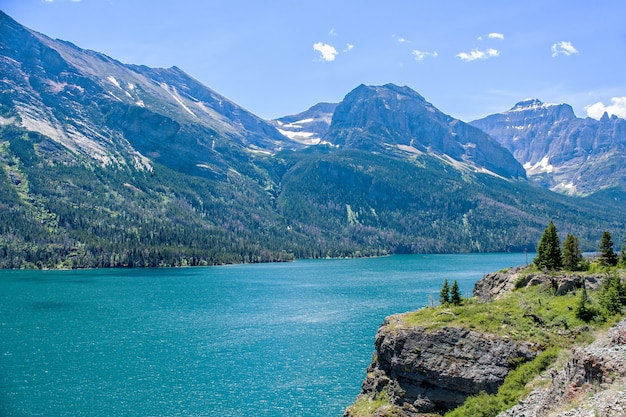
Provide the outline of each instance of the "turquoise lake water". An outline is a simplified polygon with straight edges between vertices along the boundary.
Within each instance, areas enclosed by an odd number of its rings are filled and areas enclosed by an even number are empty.
[[[437,298],[443,279],[458,280],[463,295],[470,294],[474,282],[486,273],[526,263],[525,254],[474,254],[466,255],[408,255],[366,259],[297,261],[292,263],[173,269],[117,269],[74,271],[0,271],[0,416],[136,416],[339,417],[358,393],[372,357],[375,332],[386,316],[427,306],[430,297]]]

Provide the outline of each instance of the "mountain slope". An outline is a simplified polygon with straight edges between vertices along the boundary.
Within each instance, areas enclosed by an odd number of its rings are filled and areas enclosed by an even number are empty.
[[[157,69],[123,64],[96,52],[83,50],[67,42],[52,40],[20,26],[4,14],[0,19],[0,268],[110,267],[195,265],[406,253],[532,250],[546,224],[552,218],[563,233],[576,233],[584,249],[595,250],[601,231],[623,231],[623,193],[607,189],[600,197],[577,199],[555,194],[526,182],[521,167],[506,150],[478,130],[442,114],[412,90],[391,85],[379,87],[358,87],[335,109],[330,125],[328,120],[335,105],[320,105],[284,123],[310,128],[330,144],[307,147],[280,134],[276,128],[204,86],[177,68]]]
[[[18,123],[28,129],[48,136],[73,151],[106,164],[110,163],[125,164],[132,157],[136,164],[149,166],[145,156],[171,167],[198,175],[224,175],[228,168],[227,160],[232,159],[231,153],[275,151],[285,144],[286,138],[269,124],[204,86],[175,67],[168,69],[153,69],[141,66],[125,65],[97,52],[83,50],[67,42],[57,41],[24,28],[4,14],[0,14],[0,69],[3,75],[1,86],[3,91],[10,92],[3,101],[5,117],[11,115],[19,119]]]
[[[535,99],[529,99],[518,103],[510,110],[471,122],[471,125],[479,128],[490,135],[511,151],[518,161],[523,164],[529,177],[543,186],[556,191],[574,194],[588,194],[607,187],[611,187],[626,183],[626,120],[604,114],[600,121],[589,118],[584,119],[576,117],[571,107],[565,104],[547,104]]]
[[[333,114],[337,106],[335,103],[318,103],[307,110],[296,115],[284,116],[271,122],[284,135],[295,141],[308,145],[316,145],[320,143],[327,132],[331,123]]]
[[[440,112],[420,95],[409,88],[388,84],[384,86],[369,86],[361,85],[348,94],[335,110],[330,128],[325,137],[327,141],[344,148],[354,148],[367,150],[411,154],[430,153],[457,162],[469,165],[477,170],[486,170],[507,178],[525,177],[525,171],[506,149],[481,131]]]

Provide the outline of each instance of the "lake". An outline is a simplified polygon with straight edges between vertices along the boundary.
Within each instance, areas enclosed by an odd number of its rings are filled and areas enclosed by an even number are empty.
[[[375,332],[387,315],[421,308],[437,297],[444,278],[458,280],[463,296],[470,294],[474,283],[486,273],[527,263],[525,253],[513,254],[411,255],[341,260],[306,260],[290,263],[171,269],[117,269],[66,271],[0,271],[0,416],[136,416],[339,417],[356,397],[372,357]]]

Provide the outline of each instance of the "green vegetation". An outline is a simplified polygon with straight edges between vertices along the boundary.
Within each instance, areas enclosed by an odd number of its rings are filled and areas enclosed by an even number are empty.
[[[559,239],[556,228],[553,222],[551,220],[549,224],[542,234],[537,250],[537,256],[534,260],[534,263],[537,267],[552,270],[561,269],[563,262]]]
[[[507,181],[485,174],[459,171],[440,159],[425,155],[408,158],[367,152],[316,147],[300,151],[285,151],[271,156],[245,151],[218,137],[203,167],[185,165],[185,157],[155,158],[148,170],[121,149],[118,158],[102,164],[76,154],[47,137],[10,125],[0,126],[0,268],[64,268],[181,266],[282,261],[305,258],[376,256],[392,253],[443,253],[532,250],[547,218],[554,217],[572,224],[579,224],[580,245],[588,250],[597,248],[598,230],[623,228],[622,206],[607,198],[600,201],[561,196],[520,181]],[[186,132],[180,146],[192,146],[201,132]],[[130,138],[140,142],[139,132]],[[149,155],[149,149],[139,149]]]
[[[439,300],[440,304],[445,305],[452,304],[450,305],[458,306],[462,304],[462,299],[459,287],[457,280],[454,280],[452,286],[450,287],[447,279],[444,279],[441,290],[440,289]]]
[[[457,306],[461,305],[462,301],[462,298],[460,292],[459,286],[457,280],[454,280],[450,292],[450,303],[453,305]]]
[[[617,254],[613,250],[613,244],[611,236],[608,231],[604,231],[601,240],[599,249],[600,255],[597,261],[603,266],[613,266],[617,265],[618,259]]]
[[[537,344],[541,352],[530,362],[510,361],[511,370],[496,394],[481,393],[467,399],[463,405],[445,414],[445,417],[469,416],[492,417],[514,405],[530,391],[529,383],[552,365],[560,352],[573,346],[590,343],[595,332],[603,330],[619,321],[626,311],[626,271],[614,266],[609,266],[599,258],[594,262],[581,259],[578,238],[568,234],[565,240],[563,255],[561,254],[555,225],[551,222],[542,235],[542,252],[538,251],[539,260],[522,271],[513,291],[494,301],[484,302],[476,298],[461,299],[456,281],[450,286],[448,280],[444,279],[440,294],[440,306],[431,305],[402,316],[403,325],[423,328],[427,331],[441,329],[445,327],[456,327],[504,337],[516,342],[531,342]],[[527,287],[523,274],[540,274],[543,268],[549,278],[564,274],[554,266],[559,256],[564,256],[563,268],[585,272],[575,272],[580,282],[570,291],[558,296],[556,283],[554,279],[547,279],[544,284]],[[365,395],[358,399],[360,413],[349,416],[371,417],[378,406],[387,410],[396,410],[391,398],[383,397],[374,402]],[[593,283],[599,274],[605,276],[599,289],[590,290],[585,283],[589,274],[594,274]],[[602,239],[601,247],[611,248],[610,237]]]
[[[508,337],[516,341],[528,341],[538,343],[543,346],[569,346],[576,338],[580,331],[588,326],[586,322],[577,317],[573,307],[577,302],[577,295],[570,293],[556,298],[552,286],[535,286],[517,290],[505,297],[488,303],[481,302],[476,299],[465,299],[462,306],[449,306],[427,307],[406,315],[404,320],[407,325],[424,327],[428,329],[437,329],[449,326],[465,328],[487,333]],[[563,335],[568,333],[571,338]]]
[[[570,271],[575,271],[581,269],[581,263],[583,259],[583,255],[580,247],[578,238],[573,235],[568,233],[564,242],[563,249],[563,268]]]
[[[450,302],[450,293],[448,281],[447,279],[444,279],[441,290],[440,289],[439,300],[440,304],[445,305],[449,304]]]
[[[350,417],[371,417],[374,412],[378,410],[378,415],[382,417],[397,417],[401,415],[397,407],[390,404],[390,399],[386,389],[384,389],[377,397],[376,399],[372,399],[370,396],[364,395],[358,396],[356,400],[347,410]],[[380,413],[384,406],[385,411]]]

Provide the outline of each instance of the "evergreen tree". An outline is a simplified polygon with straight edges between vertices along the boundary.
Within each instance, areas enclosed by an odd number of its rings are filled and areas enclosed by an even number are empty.
[[[462,301],[458,283],[457,280],[454,280],[450,291],[450,303],[454,305],[461,305]]]
[[[549,224],[542,234],[537,250],[537,255],[534,261],[535,265],[540,268],[545,268],[549,270],[553,270],[560,269],[562,265],[562,256],[560,247],[560,243],[555,225],[551,220]]]
[[[444,279],[443,285],[440,291],[439,300],[441,305],[445,304],[449,304],[450,302],[450,296],[448,280]]]
[[[578,238],[570,234],[567,234],[563,247],[563,267],[571,271],[578,270],[580,266],[580,262],[582,261],[582,251],[580,250]]]
[[[593,317],[594,313],[593,309],[589,306],[590,302],[587,292],[585,283],[583,278],[582,283],[582,289],[581,294],[576,307],[576,317],[586,322],[590,321]]]
[[[604,231],[601,240],[599,249],[600,253],[600,256],[598,260],[601,265],[606,266],[613,266],[617,265],[617,256],[613,250],[613,244],[610,233],[608,231]]]
[[[626,285],[622,284],[619,275],[615,274],[604,281],[598,296],[600,304],[609,316],[615,314],[620,313],[623,307],[626,306]]]

